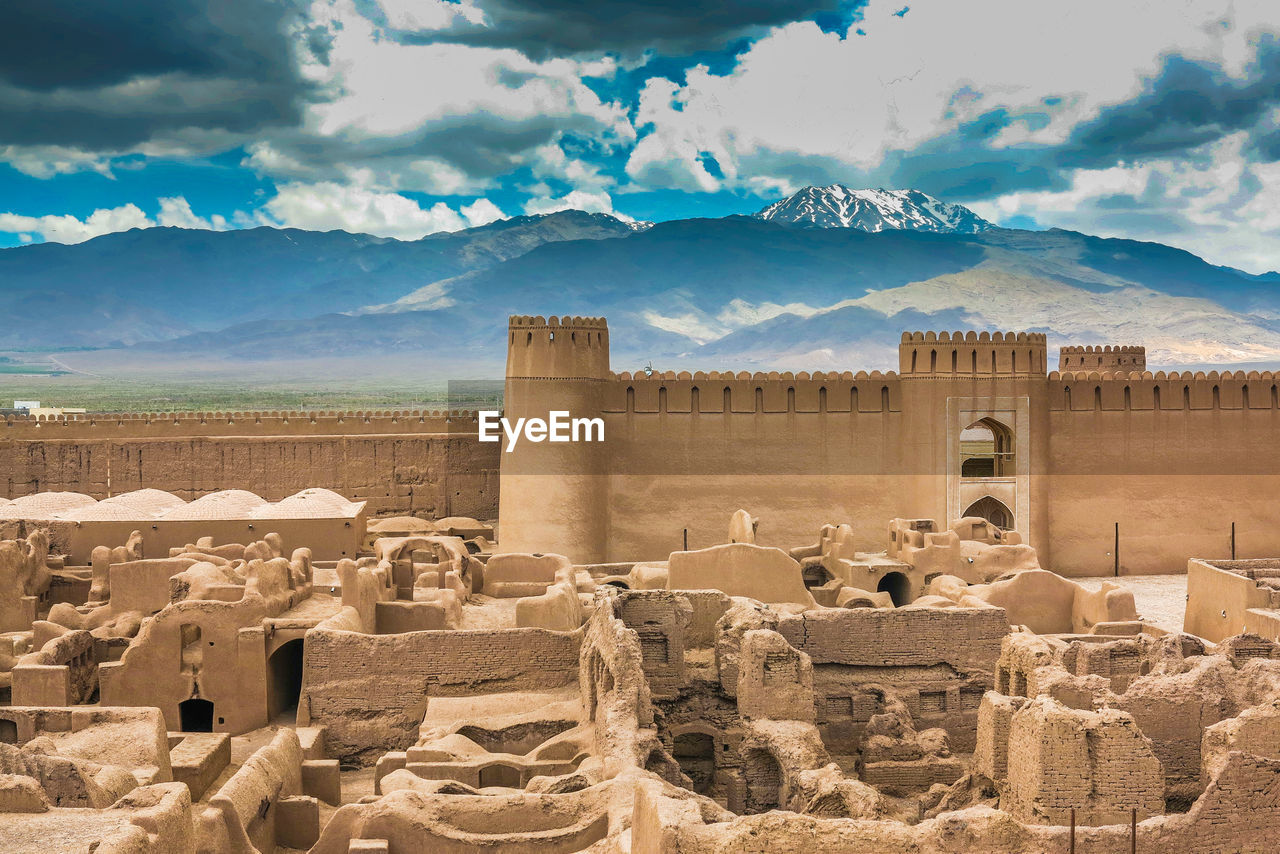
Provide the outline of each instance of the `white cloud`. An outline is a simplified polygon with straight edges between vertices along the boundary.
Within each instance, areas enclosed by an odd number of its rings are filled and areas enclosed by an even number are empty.
[[[226,218],[216,214],[209,218],[203,218],[194,214],[188,201],[183,196],[159,198],[160,212],[157,217],[157,223],[161,226],[166,226],[193,229],[218,230],[226,230],[228,226]]]
[[[248,164],[267,175],[297,180],[353,180],[341,164],[344,155],[370,170],[379,189],[420,191],[436,195],[475,194],[491,186],[497,177],[522,166],[533,167],[579,186],[594,168],[563,156],[548,162],[546,149],[567,132],[583,133],[605,147],[629,144],[635,135],[624,104],[604,101],[581,79],[585,76],[610,76],[617,66],[610,58],[583,61],[555,58],[535,62],[516,50],[443,43],[412,44],[398,41],[356,10],[353,0],[317,0],[310,9],[314,22],[326,31],[332,43],[326,60],[303,63],[303,74],[329,96],[308,106],[301,129],[251,146]],[[477,23],[479,10],[468,4],[382,0],[383,10],[392,26],[429,30],[448,26],[456,16]]]
[[[461,206],[459,210],[462,215],[467,221],[469,226],[474,227],[491,223],[507,217],[494,203],[482,197],[472,204]]]
[[[264,205],[263,221],[268,224],[312,230],[340,230],[413,241],[434,232],[454,231],[503,218],[501,210],[483,198],[459,211],[440,201],[425,209],[416,201],[397,193],[380,191],[357,185],[345,185],[332,182],[321,182],[313,184],[292,183],[279,186],[276,195]]]
[[[872,0],[858,24],[867,35],[825,33],[808,21],[776,29],[750,47],[731,72],[717,76],[701,65],[688,70],[684,86],[664,79],[649,79],[642,93],[636,120],[641,136],[627,163],[627,173],[647,185],[707,191],[723,188],[776,189],[809,165],[870,173],[884,165],[886,152],[912,149],[990,111],[1002,108],[1014,115],[1036,114],[1038,120],[1006,129],[996,144],[1061,141],[1078,122],[1096,115],[1101,107],[1133,98],[1169,53],[1222,62],[1230,70],[1241,71],[1250,54],[1249,41],[1260,28],[1278,29],[1273,0],[1190,0],[1174,7],[1165,0],[1083,0],[1055,5],[1014,0],[917,0],[901,18],[902,0]],[[702,165],[708,154],[719,166],[723,180]]]
[[[230,227],[227,219],[219,214],[204,218],[195,214],[187,200],[181,196],[158,198],[160,210],[154,220],[135,204],[130,203],[114,208],[98,209],[82,220],[70,214],[34,216],[0,212],[0,232],[17,234],[21,243],[33,243],[37,234],[43,241],[67,244],[79,243],[103,235],[137,228],[144,229],[159,225],[193,229],[224,230]],[[237,225],[245,225],[245,214],[236,212]]]
[[[1041,226],[1067,228],[1101,236],[1157,241],[1191,251],[1212,263],[1232,266],[1258,273],[1280,269],[1280,164],[1249,164],[1243,153],[1247,135],[1237,134],[1202,148],[1202,156],[1173,161],[1163,160],[1073,173],[1071,186],[1063,191],[1015,192],[969,206],[980,215],[1002,224],[1029,217]]]
[[[433,31],[447,29],[461,21],[473,24],[483,24],[485,20],[484,12],[467,0],[452,3],[447,0],[377,0],[391,27],[414,31]]]
[[[61,146],[37,146],[33,147],[6,145],[0,147],[0,162],[6,163],[21,173],[41,179],[80,172],[95,172],[111,178],[110,166],[105,158],[95,154]]]
[[[79,243],[104,234],[138,228],[149,228],[156,224],[138,207],[131,203],[115,208],[96,210],[83,220],[70,215],[25,216],[12,213],[0,213],[0,232],[24,234],[39,234],[45,241],[67,244]],[[30,242],[20,237],[21,242]]]
[[[523,209],[526,214],[543,214],[566,210],[580,210],[588,212],[609,214],[621,220],[629,222],[634,219],[614,209],[611,196],[603,190],[595,192],[575,189],[558,198],[547,197],[533,198],[524,203]]]

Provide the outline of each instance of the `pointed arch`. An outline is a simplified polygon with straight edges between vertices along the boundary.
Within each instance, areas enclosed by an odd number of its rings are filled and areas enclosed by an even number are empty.
[[[1014,514],[1002,501],[990,495],[986,495],[971,504],[962,513],[962,517],[980,517],[1003,529],[1012,529],[1014,525]]]
[[[1015,463],[1013,433],[1009,427],[996,419],[987,417],[970,424],[961,432],[960,439],[961,476],[965,478],[1012,477],[1015,472]]]

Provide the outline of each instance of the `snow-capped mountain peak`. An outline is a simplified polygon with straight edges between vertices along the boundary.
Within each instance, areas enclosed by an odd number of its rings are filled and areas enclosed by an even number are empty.
[[[825,187],[806,187],[787,198],[766,207],[755,215],[759,219],[805,227],[834,228],[854,228],[871,232],[893,229],[954,233],[977,233],[995,227],[963,206],[943,202],[918,190],[854,189],[838,184]]]

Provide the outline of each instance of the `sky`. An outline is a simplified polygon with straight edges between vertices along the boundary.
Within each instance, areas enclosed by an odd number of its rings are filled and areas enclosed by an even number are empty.
[[[313,0],[9,0],[0,13],[0,248],[46,241],[75,243],[109,232],[156,225],[224,229],[266,225],[361,232],[408,240],[513,216],[575,208],[646,221],[750,213],[809,184],[919,189],[1012,228],[1059,228],[1166,243],[1250,272],[1280,271],[1280,4],[1275,0],[749,0],[721,4],[702,0]]]

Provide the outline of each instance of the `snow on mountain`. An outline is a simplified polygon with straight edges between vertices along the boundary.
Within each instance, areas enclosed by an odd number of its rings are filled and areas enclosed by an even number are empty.
[[[854,228],[870,232],[897,229],[947,233],[975,234],[993,228],[992,224],[962,206],[943,202],[917,190],[852,189],[839,183],[824,187],[807,187],[787,198],[768,206],[753,216],[763,220],[806,227],[829,228]]]

